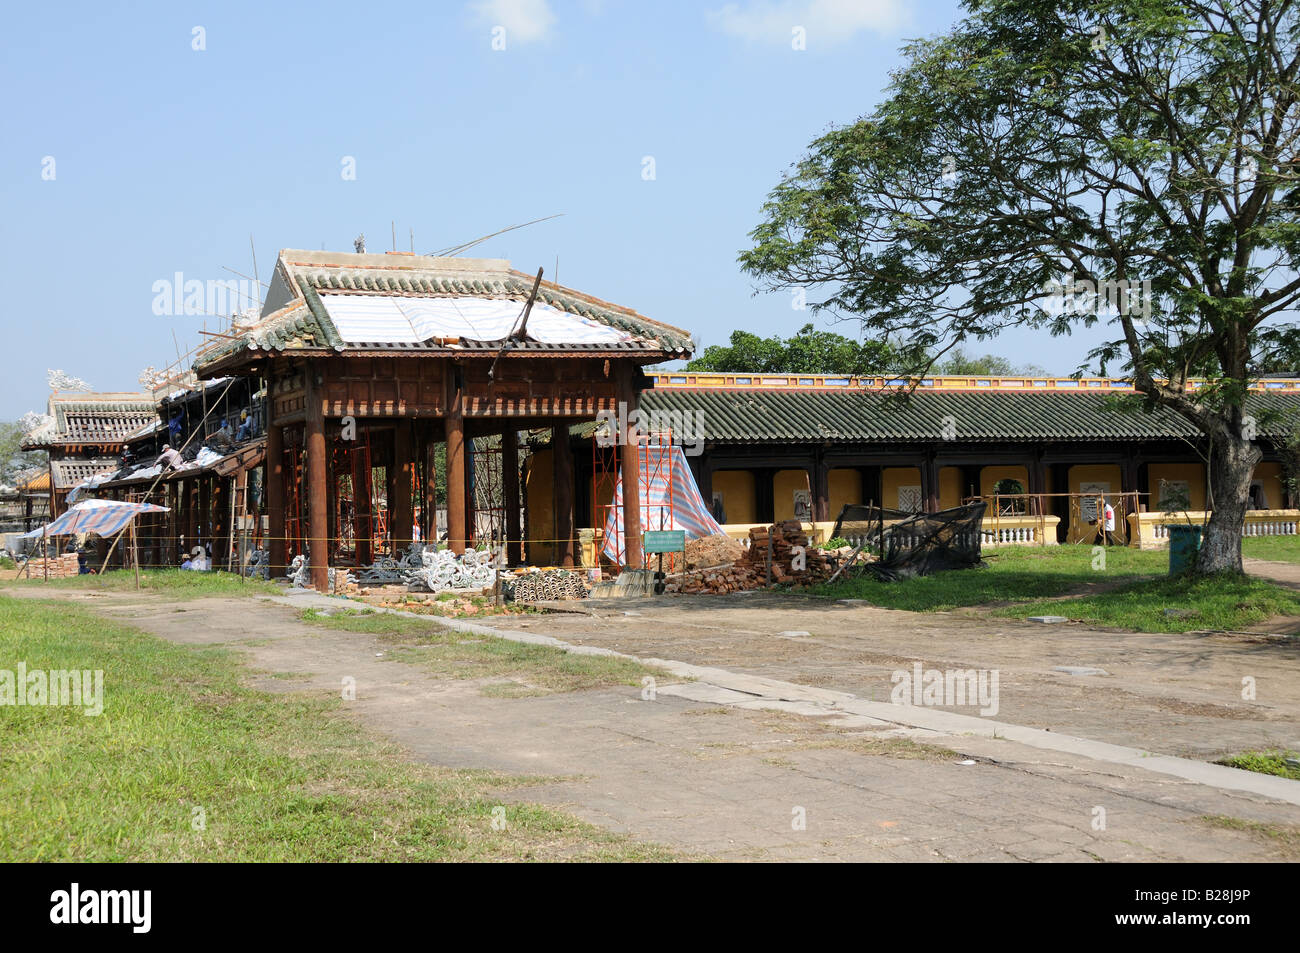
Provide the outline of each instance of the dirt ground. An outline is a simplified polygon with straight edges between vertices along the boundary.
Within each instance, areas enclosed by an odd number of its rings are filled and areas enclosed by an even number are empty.
[[[579,648],[610,647],[636,655],[713,666],[695,680],[663,685],[648,699],[634,686],[514,698],[488,692],[478,680],[435,678],[417,665],[396,661],[377,638],[300,622],[301,607],[342,604],[314,594],[268,599],[203,599],[177,603],[155,595],[66,591],[54,594],[181,644],[226,644],[246,654],[259,688],[338,695],[341,677],[355,678],[354,716],[371,729],[406,746],[413,757],[448,766],[495,769],[538,779],[514,792],[514,799],[546,803],[606,827],[695,856],[734,860],[999,861],[1192,861],[1300,859],[1300,798],[1272,797],[1109,760],[967,732],[908,728],[904,718],[882,720],[780,699],[825,686],[887,702],[891,672],[919,660],[936,667],[1000,668],[1000,721],[1202,759],[1248,746],[1298,746],[1300,657],[1290,644],[1215,636],[1154,636],[988,621],[955,614],[921,615],[763,595],[589,604],[587,612],[495,620],[513,638],[551,635]],[[735,688],[746,673],[780,680],[775,696]],[[1057,664],[1102,667],[1107,675],[1079,676],[1052,671]],[[1258,700],[1241,700],[1241,677],[1257,678]]]
[[[1068,624],[1049,625],[984,617],[972,611],[921,614],[787,595],[752,593],[727,596],[680,596],[657,600],[605,602],[590,599],[563,613],[531,617],[529,631],[638,656],[673,659],[847,692],[876,701],[889,701],[894,671],[910,671],[917,660],[926,668],[999,670],[1001,720],[1203,760],[1252,748],[1300,748],[1300,640],[1241,635],[1141,634]],[[1074,675],[1056,670],[1063,667],[1102,669],[1105,675]],[[1255,679],[1255,701],[1242,700],[1243,678]],[[515,621],[487,618],[482,624],[507,629],[518,627]]]

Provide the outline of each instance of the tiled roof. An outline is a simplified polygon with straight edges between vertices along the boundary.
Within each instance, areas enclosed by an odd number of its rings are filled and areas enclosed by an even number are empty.
[[[24,448],[33,449],[82,444],[106,444],[121,443],[132,433],[156,417],[155,403],[151,395],[140,393],[75,393],[51,395],[49,403],[50,423],[24,437]]]
[[[1108,394],[1092,392],[1010,391],[916,391],[907,405],[889,401],[881,390],[793,390],[668,388],[643,391],[640,406],[645,413],[698,412],[704,439],[719,443],[768,443],[789,441],[875,444],[903,441],[1003,442],[1137,440],[1195,437],[1198,432],[1183,418],[1163,408],[1150,413],[1127,413],[1105,407]],[[1268,423],[1265,408],[1300,414],[1300,393],[1251,393],[1247,403],[1248,412],[1262,418],[1257,429],[1262,437],[1280,434],[1286,425]]]
[[[119,461],[111,456],[87,460],[69,459],[51,461],[55,488],[59,490],[70,489],[90,477],[102,472],[115,471],[119,465]]]
[[[341,350],[446,351],[446,347],[434,342],[424,344],[346,343],[320,295],[373,295],[389,297],[501,299],[526,302],[534,277],[515,271],[503,260],[343,254],[284,250],[277,264],[277,280],[287,300],[234,340],[220,341],[202,354],[195,367],[200,370],[244,349],[276,351],[322,349]],[[668,358],[690,355],[691,343],[689,332],[645,317],[636,312],[545,281],[538,289],[537,301],[571,315],[618,330],[630,336],[638,346],[617,349],[659,353]],[[462,341],[454,350],[479,349],[495,352],[501,342]],[[582,350],[610,349],[592,345]]]

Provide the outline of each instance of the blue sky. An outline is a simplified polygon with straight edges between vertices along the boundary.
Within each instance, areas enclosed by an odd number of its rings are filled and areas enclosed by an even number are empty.
[[[789,335],[810,318],[783,295],[756,296],[735,262],[767,192],[820,131],[857,118],[878,102],[905,39],[940,32],[957,20],[957,5],[941,0],[773,0],[766,2],[649,3],[613,0],[497,0],[423,3],[157,4],[11,7],[1,41],[0,256],[5,271],[4,340],[7,347],[0,419],[45,407],[47,368],[59,368],[103,390],[135,390],[140,369],[173,359],[172,331],[185,349],[199,339],[200,318],[154,316],[152,284],[177,272],[202,280],[232,278],[223,266],[251,273],[250,232],[264,281],[281,247],[348,249],[363,231],[370,251],[388,250],[395,221],[398,249],[428,253],[522,221],[562,212],[565,216],[490,240],[470,254],[507,258],[527,273],[541,266],[560,282],[698,333],[704,344],[724,343],[732,328]],[[1081,343],[1019,335],[981,347],[1067,374],[1077,364]],[[792,25],[805,26],[806,50],[792,50]],[[505,50],[492,49],[495,27],[504,27]],[[355,181],[340,174],[348,156],[355,158]],[[654,157],[654,180],[642,178],[645,156]],[[42,178],[46,157],[54,157],[54,179]]]

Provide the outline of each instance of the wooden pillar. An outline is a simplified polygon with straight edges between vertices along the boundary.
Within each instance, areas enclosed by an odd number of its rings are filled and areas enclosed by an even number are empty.
[[[410,421],[399,418],[394,431],[394,497],[390,502],[390,521],[395,554],[405,553],[413,541],[413,477],[414,459]]]
[[[424,428],[423,454],[424,460],[424,476],[423,497],[421,506],[422,514],[422,532],[426,543],[436,543],[439,538],[439,529],[437,521],[437,472],[436,451],[438,442],[433,423],[429,421]]]
[[[517,442],[518,431],[512,426],[502,434],[502,463],[504,507],[507,564],[514,567],[523,563],[520,513],[519,470]]]
[[[774,489],[774,479],[776,471],[772,468],[754,468],[752,471],[755,483],[755,520],[760,523],[771,523],[775,521]]]
[[[811,484],[813,507],[813,520],[823,522],[831,520],[829,493],[829,468],[826,464],[823,451],[818,450],[815,456]]]
[[[472,549],[477,539],[477,521],[476,517],[477,485],[476,460],[474,452],[474,436],[466,436],[464,446],[466,498],[465,503],[466,547]]]
[[[284,451],[283,426],[268,425],[265,461],[264,494],[268,519],[268,536],[267,545],[269,561],[269,575],[273,579],[283,574],[286,566],[287,537],[283,459]]]
[[[354,513],[353,531],[356,548],[357,565],[362,566],[368,565],[373,562],[372,533],[369,462],[367,449],[359,446],[359,441],[351,448],[351,477],[353,489]]]
[[[448,523],[448,546],[455,554],[463,554],[466,546],[467,534],[466,508],[467,504],[466,479],[466,455],[462,399],[463,383],[463,370],[455,365],[449,365],[447,371],[446,458],[446,476]]]
[[[185,516],[184,551],[186,555],[191,554],[195,546],[198,533],[197,490],[193,478],[183,481],[183,503]]]
[[[557,565],[571,568],[574,564],[574,493],[573,456],[569,441],[569,427],[565,422],[552,426],[552,446],[556,557]]]
[[[196,545],[202,545],[212,541],[212,476],[200,476],[197,480],[197,487],[198,501],[197,506]]]
[[[934,454],[929,452],[924,458],[921,465],[921,481],[924,512],[932,513],[938,512],[940,508],[938,478],[938,468]]]
[[[305,478],[310,528],[309,549],[309,563],[311,586],[321,592],[329,592],[329,570],[327,479],[328,469],[322,398],[316,382],[317,369],[309,364],[304,375],[306,382],[306,405],[305,438],[306,466]]]
[[[644,569],[641,518],[641,461],[640,446],[637,441],[623,439],[620,448],[620,468],[623,490],[623,509],[625,566],[634,569]],[[639,407],[639,394],[633,382],[634,367],[627,365],[622,370],[619,381],[620,400],[626,405],[628,416]]]

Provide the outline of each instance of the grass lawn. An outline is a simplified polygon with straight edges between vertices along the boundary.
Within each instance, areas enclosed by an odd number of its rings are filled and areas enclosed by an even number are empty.
[[[869,576],[811,588],[811,594],[837,599],[848,598],[864,599],[877,606],[915,611],[940,611],[995,602],[1056,596],[1155,575],[1167,570],[1168,553],[1118,547],[1105,550],[1105,569],[1095,569],[1091,546],[1057,546],[1053,547],[1006,547],[985,551],[987,566],[885,583],[879,582]]]
[[[1243,539],[1243,557],[1295,563],[1300,563],[1300,536],[1275,536],[1271,537],[1250,537]]]
[[[103,714],[91,717],[74,707],[0,706],[0,861],[331,861],[576,859],[587,860],[671,860],[668,852],[621,838],[550,809],[504,802],[502,796],[529,780],[410,763],[397,747],[374,740],[341,711],[342,700],[263,693],[240,684],[246,670],[232,651],[174,645],[63,603],[0,596],[0,668],[104,670]],[[504,818],[504,830],[492,829],[496,818]]]
[[[1167,576],[1168,554],[1165,550],[1106,549],[1104,569],[1094,559],[1092,547],[1065,545],[1045,548],[1007,547],[986,551],[987,565],[978,569],[956,571],[886,583],[867,577],[812,588],[811,594],[832,598],[859,598],[882,607],[916,611],[944,611],[967,606],[1014,603],[992,609],[998,615],[1020,618],[1037,615],[1057,615],[1101,625],[1155,632],[1178,632],[1203,629],[1240,629],[1279,615],[1300,615],[1300,593],[1255,578],[1211,580]]]
[[[1135,582],[1105,593],[1047,602],[1031,602],[997,610],[998,615],[1022,618],[1039,615],[1058,615],[1095,624],[1151,632],[1181,632],[1206,629],[1238,630],[1274,617],[1300,615],[1300,594],[1257,578],[1218,579],[1164,576],[1160,578]]]
[[[222,571],[198,572],[175,569],[150,569],[141,571],[140,582],[142,591],[149,590],[183,598],[196,598],[210,596],[267,595],[283,593],[284,589],[274,583],[256,579],[243,579],[239,575]],[[136,584],[134,570],[113,570],[100,575],[83,575],[45,581],[38,574],[35,578],[14,580],[11,576],[0,578],[0,587],[9,585],[32,588],[55,587],[62,589],[75,589],[121,591],[134,590]]]
[[[416,664],[439,677],[490,679],[500,680],[483,688],[485,694],[514,697],[584,690],[620,685],[639,686],[646,675],[662,683],[677,680],[666,671],[621,658],[599,655],[577,654],[549,646],[520,643],[502,638],[464,633],[433,622],[369,610],[340,610],[328,615],[310,608],[302,612],[302,620],[327,627],[376,635],[389,646],[388,659]]]

